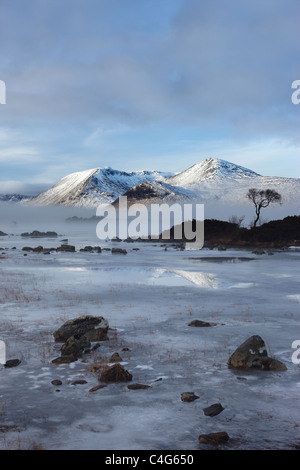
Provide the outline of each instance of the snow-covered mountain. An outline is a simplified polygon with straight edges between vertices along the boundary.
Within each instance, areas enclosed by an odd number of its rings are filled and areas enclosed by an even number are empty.
[[[123,171],[115,170],[109,167],[102,169],[92,169],[80,172],[73,173],[63,178],[48,190],[31,200],[32,204],[45,206],[50,205],[57,205],[95,207],[101,203],[111,203],[131,188],[143,183],[155,183],[166,179],[171,174],[152,171],[141,171],[128,173]]]
[[[282,196],[283,204],[289,202],[300,203],[300,178],[271,177],[262,176],[251,170],[224,160],[212,158],[208,158],[178,174],[166,173],[155,171],[140,171],[128,173],[110,168],[98,169],[92,169],[71,174],[63,178],[49,189],[31,200],[31,204],[44,206],[53,205],[59,205],[83,207],[95,207],[102,203],[114,203],[122,195],[126,195],[131,203],[137,202],[150,203],[154,201],[173,202],[196,201],[200,203],[219,201],[226,204],[249,203],[246,197],[248,190],[253,187],[260,189],[270,188],[279,192]]]

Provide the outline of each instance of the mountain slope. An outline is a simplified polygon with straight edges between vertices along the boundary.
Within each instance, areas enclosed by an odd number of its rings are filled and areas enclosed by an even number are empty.
[[[31,200],[32,204],[44,206],[51,205],[76,205],[77,200],[84,191],[88,184],[92,176],[100,170],[97,169],[93,169],[80,172],[73,173],[63,178],[57,183],[49,189]]]

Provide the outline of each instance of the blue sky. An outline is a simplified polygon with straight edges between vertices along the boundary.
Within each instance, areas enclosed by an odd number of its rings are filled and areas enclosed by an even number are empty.
[[[43,189],[71,172],[107,166],[126,171],[148,169],[178,172],[208,157],[222,158],[249,168],[264,175],[300,177],[300,105],[291,104],[292,82],[300,79],[299,0],[255,0],[243,2],[236,0],[130,0],[0,0],[0,79],[6,82],[6,105],[0,105],[0,192],[28,192]]]

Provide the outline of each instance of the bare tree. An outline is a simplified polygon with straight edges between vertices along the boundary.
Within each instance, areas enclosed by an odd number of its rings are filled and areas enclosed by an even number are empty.
[[[256,218],[253,225],[255,228],[259,220],[261,209],[268,207],[270,203],[280,203],[282,198],[282,197],[279,193],[272,189],[260,190],[253,188],[248,190],[247,196],[253,203],[255,207],[256,214]]]

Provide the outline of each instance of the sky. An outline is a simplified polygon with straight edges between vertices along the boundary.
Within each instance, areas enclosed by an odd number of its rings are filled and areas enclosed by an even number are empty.
[[[50,186],[69,173],[94,168],[110,167],[124,171],[149,170],[179,172],[208,157],[219,158],[241,165],[266,176],[300,177],[300,106],[292,103],[292,82],[300,79],[299,0],[146,0],[20,0],[0,0],[0,79],[6,84],[6,104],[0,104],[0,193],[36,193]]]

